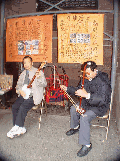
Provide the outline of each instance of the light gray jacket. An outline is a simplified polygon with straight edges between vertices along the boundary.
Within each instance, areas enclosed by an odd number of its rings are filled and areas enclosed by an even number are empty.
[[[40,103],[43,97],[44,87],[46,87],[47,83],[43,72],[41,70],[41,76],[38,78],[36,77],[32,84],[32,89],[34,104],[37,105]],[[18,80],[17,83],[16,88],[16,92],[20,97],[20,94],[18,90],[22,90],[22,86],[23,87],[26,74],[26,70],[24,70],[20,75]],[[38,69],[32,66],[31,71],[29,71],[29,77],[30,81],[31,81],[37,70]]]

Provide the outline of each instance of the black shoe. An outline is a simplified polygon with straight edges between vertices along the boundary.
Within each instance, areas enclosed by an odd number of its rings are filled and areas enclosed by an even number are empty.
[[[82,147],[77,154],[77,156],[81,157],[87,155],[88,153],[92,148],[92,144],[91,143],[90,147],[85,146],[87,145],[82,145]]]
[[[79,127],[78,129],[71,129],[65,133],[67,134],[65,135],[69,136],[74,134],[79,131]]]

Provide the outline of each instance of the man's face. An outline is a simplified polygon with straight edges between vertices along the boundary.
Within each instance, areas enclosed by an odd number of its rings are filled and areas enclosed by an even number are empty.
[[[27,70],[31,70],[32,64],[31,60],[29,58],[25,58],[27,59],[24,59],[23,64],[24,64],[24,68]]]
[[[96,70],[95,68],[93,72],[91,69],[92,68],[87,68],[85,72],[86,72],[86,76],[90,79],[92,79],[97,75]]]

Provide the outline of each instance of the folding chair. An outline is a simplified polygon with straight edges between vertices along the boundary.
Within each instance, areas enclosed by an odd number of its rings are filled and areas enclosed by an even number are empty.
[[[97,116],[98,120],[99,123],[99,119],[105,119],[107,123],[107,127],[106,125],[101,125],[97,124],[97,125],[92,124],[92,126],[97,127],[101,127],[106,129],[106,141],[107,139],[109,130],[110,120],[112,107],[112,94],[111,96],[111,100],[110,104],[109,109],[106,114],[102,117],[98,117]]]

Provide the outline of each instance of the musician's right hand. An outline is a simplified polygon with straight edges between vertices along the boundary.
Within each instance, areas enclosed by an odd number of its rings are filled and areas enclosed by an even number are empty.
[[[67,91],[67,87],[64,85],[60,85],[61,90]]]
[[[20,95],[23,97],[27,96],[26,95],[24,91],[20,90],[19,91]]]

